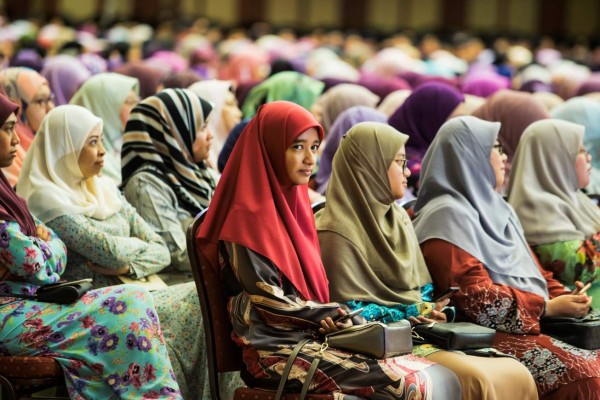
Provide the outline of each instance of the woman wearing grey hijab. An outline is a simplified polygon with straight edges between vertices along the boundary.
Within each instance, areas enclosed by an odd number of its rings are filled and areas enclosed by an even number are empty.
[[[548,119],[533,123],[526,129],[519,145],[515,156],[509,189],[509,203],[513,206],[523,225],[526,238],[546,270],[551,271],[562,283],[571,286],[578,282],[595,282],[587,291],[588,296],[593,298],[592,307],[596,308],[600,306],[600,285],[597,281],[600,274],[600,208],[580,190],[590,183],[591,159],[584,146],[584,126],[570,122],[553,119]]]
[[[414,225],[426,262],[436,286],[443,291],[450,286],[460,286],[460,291],[451,298],[454,305],[471,321],[498,330],[493,346],[518,358],[533,374],[541,399],[596,398],[600,392],[600,357],[597,351],[590,351],[577,348],[540,333],[540,319],[546,316],[582,316],[588,312],[591,301],[585,294],[579,295],[573,294],[541,268],[537,259],[528,247],[521,225],[512,207],[504,201],[498,191],[502,187],[506,159],[497,141],[500,124],[469,116],[452,119],[443,125],[427,153],[423,162],[422,185],[415,208],[416,216]]]

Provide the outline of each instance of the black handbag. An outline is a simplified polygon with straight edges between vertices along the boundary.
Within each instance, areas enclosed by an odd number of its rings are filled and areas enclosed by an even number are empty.
[[[600,349],[600,313],[597,312],[589,314],[582,318],[554,317],[543,318],[540,320],[541,332],[564,342],[583,349],[592,350]]]
[[[28,295],[17,293],[0,293],[0,297],[9,297],[20,298],[37,301],[60,304],[70,304],[74,302],[90,290],[92,289],[92,279],[83,279],[77,281],[57,283],[39,287],[34,295]]]
[[[494,339],[496,331],[492,329],[468,322],[458,322],[454,323],[440,323],[420,324],[413,326],[413,340],[417,343],[428,343],[433,344],[445,350],[454,350],[477,349],[491,347]]]

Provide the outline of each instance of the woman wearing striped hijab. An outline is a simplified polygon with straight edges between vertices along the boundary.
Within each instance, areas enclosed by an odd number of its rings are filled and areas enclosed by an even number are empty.
[[[207,127],[207,119],[212,109],[212,105],[187,89],[166,89],[156,95],[148,97],[134,108],[126,125],[122,151],[122,170],[123,188],[126,198],[165,241],[171,251],[172,269],[184,273],[184,279],[189,278],[190,264],[188,259],[185,233],[189,224],[197,213],[209,206],[216,184],[217,174],[204,163],[209,154],[213,135]]]

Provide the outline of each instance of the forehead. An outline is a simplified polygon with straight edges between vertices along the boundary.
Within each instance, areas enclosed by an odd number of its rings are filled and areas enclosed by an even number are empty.
[[[303,132],[294,139],[294,142],[303,141],[307,141],[312,142],[319,141],[319,136],[317,130],[314,128],[309,128],[309,129]]]

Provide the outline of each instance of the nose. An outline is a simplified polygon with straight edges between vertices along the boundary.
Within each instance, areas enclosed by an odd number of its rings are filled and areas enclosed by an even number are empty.
[[[505,163],[507,162],[508,158],[507,154],[505,153],[503,153],[501,157],[502,157],[502,161]]]
[[[46,110],[48,111],[52,110],[55,106],[52,100],[49,100],[46,104]]]
[[[407,167],[405,167],[403,173],[406,178],[409,178],[411,176],[411,172],[409,168]]]
[[[209,140],[213,139],[214,136],[209,128],[208,127],[206,128],[207,134],[207,140]]]
[[[16,132],[16,129],[13,129],[11,140],[11,144],[14,146],[20,144],[20,139]]]
[[[99,144],[99,153],[100,155],[104,155],[106,152],[104,145],[102,141],[100,141]]]
[[[592,159],[592,155],[589,153],[587,153],[587,159],[588,163],[591,163]]]
[[[308,165],[314,165],[316,162],[316,155],[312,150],[308,149],[305,154],[304,163]]]

